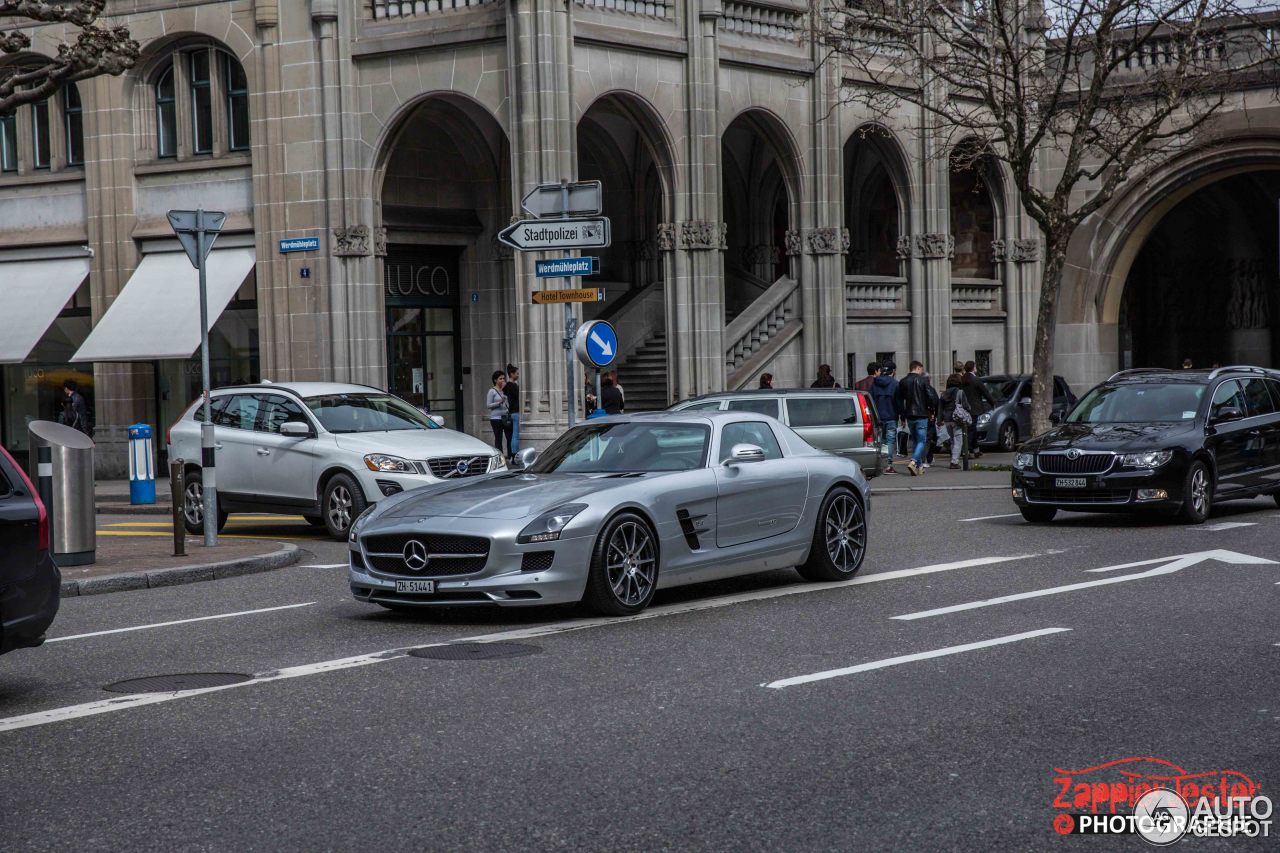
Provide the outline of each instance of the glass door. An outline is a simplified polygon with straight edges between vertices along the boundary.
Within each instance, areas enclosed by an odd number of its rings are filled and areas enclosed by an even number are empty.
[[[386,302],[389,391],[430,413],[444,417],[446,427],[458,430],[463,422],[460,364],[458,287],[459,249],[391,246],[386,263]]]

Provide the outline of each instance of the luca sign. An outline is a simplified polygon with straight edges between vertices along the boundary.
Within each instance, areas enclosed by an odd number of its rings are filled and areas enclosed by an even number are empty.
[[[317,251],[321,245],[318,237],[298,237],[283,239],[279,241],[279,251],[282,253],[287,253],[303,251]]]

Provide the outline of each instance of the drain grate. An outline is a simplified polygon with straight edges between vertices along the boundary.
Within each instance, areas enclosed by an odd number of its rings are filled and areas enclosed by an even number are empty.
[[[184,673],[146,677],[126,680],[107,685],[103,688],[111,692],[131,694],[170,692],[234,685],[252,680],[253,676],[236,673],[217,672],[219,673]]]
[[[534,645],[503,642],[491,643],[460,643],[413,649],[407,654],[419,658],[443,660],[486,660],[533,655],[541,652],[542,648]]]

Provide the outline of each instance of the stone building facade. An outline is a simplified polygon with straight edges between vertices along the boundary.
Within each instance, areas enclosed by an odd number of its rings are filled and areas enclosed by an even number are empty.
[[[187,345],[194,299],[171,308],[165,282],[186,281],[164,213],[171,208],[212,208],[228,215],[210,262],[219,273],[213,348],[215,381],[336,380],[385,387],[483,436],[483,397],[492,371],[510,362],[522,367],[525,436],[538,442],[556,435],[566,421],[562,309],[531,304],[534,254],[512,253],[495,240],[531,186],[566,179],[600,179],[614,234],[594,283],[607,289],[605,303],[581,306],[576,319],[610,318],[620,331],[622,381],[632,407],[656,407],[703,392],[751,385],[767,370],[779,386],[807,383],[821,362],[852,383],[868,360],[921,358],[939,379],[957,356],[993,372],[1029,369],[1039,273],[1039,240],[996,166],[954,169],[947,150],[966,141],[913,135],[919,114],[877,120],[839,95],[842,86],[859,85],[807,39],[807,0],[114,0],[106,10],[143,44],[143,58],[131,73],[88,81],[11,117],[12,156],[0,174],[0,292],[57,279],[43,338],[4,350],[3,441],[24,450],[26,419],[51,416],[63,377],[90,387],[104,469],[118,465],[121,428],[138,421],[165,428],[198,392],[198,364]],[[1076,247],[1066,311],[1063,373],[1076,385],[1104,376],[1120,359],[1119,298],[1132,257],[1160,217],[1137,183]],[[1271,157],[1267,106],[1242,104],[1250,139],[1231,168]],[[32,51],[51,55],[66,33],[49,26],[34,31]],[[1188,189],[1176,164],[1163,179],[1167,211]],[[318,236],[316,251],[282,251],[282,241]],[[38,151],[42,121],[50,128],[44,156]]]

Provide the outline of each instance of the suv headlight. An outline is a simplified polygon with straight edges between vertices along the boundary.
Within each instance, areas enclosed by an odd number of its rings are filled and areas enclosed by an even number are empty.
[[[520,532],[517,541],[520,545],[538,542],[546,542],[558,540],[561,532],[576,515],[587,508],[587,504],[575,503],[560,506],[545,512],[536,518]]]
[[[1125,454],[1121,457],[1122,466],[1134,468],[1157,468],[1167,463],[1171,459],[1173,454],[1171,450],[1161,450],[1157,451],[1148,451],[1139,453]]]
[[[1028,470],[1033,468],[1035,464],[1035,455],[1030,453],[1018,453],[1015,458],[1013,467],[1017,470]]]
[[[353,543],[357,541],[357,535],[377,507],[377,503],[367,507],[356,519],[352,524],[349,533],[349,541]]]
[[[992,413],[988,412],[979,415],[975,424],[979,427],[984,426],[991,421]]]
[[[413,463],[405,459],[391,455],[374,453],[364,456],[365,465],[368,469],[375,472],[394,473],[418,473]]]
[[[490,457],[490,461],[488,469],[489,472],[493,472],[505,469],[507,466],[505,458],[499,454],[495,454]]]

